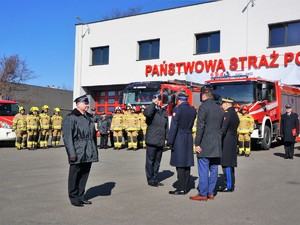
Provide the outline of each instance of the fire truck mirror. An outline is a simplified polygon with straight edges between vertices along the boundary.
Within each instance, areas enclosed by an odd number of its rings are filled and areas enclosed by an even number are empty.
[[[267,100],[268,96],[268,92],[269,92],[267,88],[267,84],[265,83],[263,83],[262,86],[262,100]]]

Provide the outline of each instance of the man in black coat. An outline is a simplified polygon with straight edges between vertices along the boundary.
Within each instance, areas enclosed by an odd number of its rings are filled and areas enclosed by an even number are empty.
[[[178,95],[177,104],[178,106],[173,109],[173,111],[169,134],[168,143],[171,147],[171,154],[170,165],[176,167],[178,181],[176,190],[172,191],[169,191],[169,194],[178,195],[182,195],[186,194],[187,190],[188,183],[190,176],[190,172],[191,166],[194,166],[193,140],[192,133],[192,128],[197,114],[195,108],[191,106],[187,101],[188,95],[184,92],[180,92]]]
[[[222,135],[223,139],[222,156],[220,162],[223,170],[223,174],[225,175],[224,181],[224,185],[219,190],[225,192],[230,192],[234,191],[235,183],[235,167],[237,167],[237,156],[236,152],[237,142],[237,129],[239,125],[239,118],[232,104],[234,102],[232,99],[223,97],[222,100],[222,108],[224,109],[225,113],[224,119],[222,127]]]
[[[155,187],[162,186],[164,185],[159,182],[157,178],[163,151],[163,147],[165,146],[168,135],[168,115],[166,110],[160,107],[161,101],[161,95],[154,95],[151,103],[147,109],[143,113],[146,118],[147,127],[146,134],[146,163],[145,168],[148,185]]]
[[[221,129],[224,118],[224,110],[220,108],[220,106],[215,103],[213,99],[213,90],[209,88],[204,88],[202,92],[202,99],[203,101],[198,110],[197,121],[197,126],[195,143],[198,161],[198,172],[199,176],[198,195],[189,197],[191,200],[206,201],[209,199],[214,199],[214,190],[217,182],[218,174],[218,166],[220,162],[220,158],[222,155],[222,144]]]
[[[296,137],[299,135],[299,117],[297,113],[292,112],[292,106],[291,104],[287,104],[285,105],[286,111],[286,113],[281,115],[281,119],[280,132],[282,138],[283,138],[285,153],[285,158],[288,159],[293,159],[294,153],[294,146]]]
[[[98,153],[96,143],[96,137],[95,124],[90,113],[87,112],[89,108],[89,101],[86,95],[77,98],[73,101],[76,103],[76,108],[69,114],[63,119],[62,129],[64,144],[67,152],[69,164],[70,164],[68,182],[68,192],[70,201],[73,206],[81,207],[85,204],[91,204],[91,201],[85,200],[84,197],[85,189],[89,174],[92,162],[98,162]]]
[[[107,149],[108,147],[108,136],[110,132],[110,126],[111,122],[108,117],[107,117],[105,112],[103,112],[101,116],[101,118],[98,122],[98,128],[100,135],[100,149]]]

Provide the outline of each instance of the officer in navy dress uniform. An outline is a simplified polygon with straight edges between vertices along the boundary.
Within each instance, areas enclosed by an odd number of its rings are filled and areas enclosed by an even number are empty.
[[[286,113],[281,116],[280,134],[283,139],[284,146],[285,152],[285,158],[288,159],[293,159],[294,153],[294,146],[296,138],[299,134],[299,117],[297,113],[292,112],[292,106],[291,104],[287,104],[285,105],[286,111]]]
[[[169,191],[169,194],[178,195],[183,195],[187,192],[190,175],[191,166],[194,166],[193,140],[192,134],[192,130],[196,116],[196,109],[190,105],[187,101],[188,95],[184,92],[180,92],[178,95],[177,104],[178,106],[174,108],[170,127],[168,143],[171,147],[171,152],[170,165],[176,167],[177,173],[178,183],[176,190],[172,191]]]
[[[229,98],[224,97],[222,100],[222,108],[224,109],[225,113],[221,131],[222,131],[222,156],[220,160],[220,163],[222,167],[224,176],[225,176],[224,180],[224,184],[219,191],[230,192],[234,191],[235,183],[235,167],[237,167],[237,155],[236,151],[237,143],[237,129],[240,123],[239,118],[233,106],[234,100]]]
[[[74,101],[76,104],[76,108],[64,118],[62,128],[63,138],[65,147],[67,152],[69,164],[68,191],[70,201],[73,206],[81,207],[85,204],[91,204],[91,201],[85,200],[84,196],[86,184],[88,179],[91,167],[92,162],[98,162],[98,153],[96,143],[96,135],[95,124],[90,113],[87,112],[89,108],[89,101],[87,96],[83,95],[75,99]]]

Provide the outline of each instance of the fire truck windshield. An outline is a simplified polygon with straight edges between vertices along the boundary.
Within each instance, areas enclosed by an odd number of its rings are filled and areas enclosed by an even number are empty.
[[[216,83],[210,84],[211,88],[212,86],[214,91],[215,101],[219,102],[221,97],[227,97],[231,98],[236,102],[240,104],[244,104],[251,103],[255,102],[255,87],[254,83],[250,82],[251,83]]]
[[[0,116],[15,116],[18,112],[19,108],[18,104],[12,103],[0,103]]]
[[[159,91],[158,90],[140,89],[130,89],[125,92],[124,104],[128,104],[129,103],[133,105],[148,105],[152,103],[152,96],[159,93]]]

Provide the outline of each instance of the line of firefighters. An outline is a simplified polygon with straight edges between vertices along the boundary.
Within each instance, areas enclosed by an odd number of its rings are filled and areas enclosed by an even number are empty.
[[[19,107],[19,113],[14,116],[13,123],[13,129],[16,134],[16,148],[19,150],[27,148],[30,150],[34,150],[38,148],[48,149],[48,142],[50,135],[52,136],[51,143],[52,147],[59,147],[59,143],[61,138],[62,124],[62,116],[60,116],[60,108],[54,108],[54,112],[52,116],[48,115],[49,106],[43,105],[41,113],[39,113],[39,108],[34,106],[30,108],[29,114],[25,114],[25,107]]]
[[[146,118],[143,114],[146,107],[143,104],[140,108],[141,113],[137,114],[136,112],[136,108],[128,104],[125,111],[122,114],[122,109],[120,106],[115,108],[115,115],[113,116],[110,129],[113,133],[114,149],[120,149],[122,145],[123,136],[126,142],[128,137],[128,149],[137,149],[139,140],[140,138],[140,145],[144,148],[146,147],[145,140],[146,128],[147,130]],[[238,144],[237,149],[239,155],[241,156],[245,155],[247,158],[250,154],[251,148],[251,134],[254,129],[254,119],[252,115],[248,113],[248,106],[244,105],[241,108],[239,104],[235,104],[234,107],[239,117],[240,122],[237,130],[238,134]],[[193,132],[193,137],[195,140],[197,118],[194,123]]]
[[[110,130],[114,133],[113,134],[114,149],[121,149],[123,140],[123,136],[127,145],[129,150],[134,150],[138,149],[140,143],[141,148],[146,148],[145,137],[147,126],[146,122],[146,118],[143,113],[146,108],[143,104],[140,108],[140,113],[136,113],[136,107],[129,104],[126,106],[126,110],[122,114],[122,109],[120,106],[116,107],[114,116],[113,114]]]

